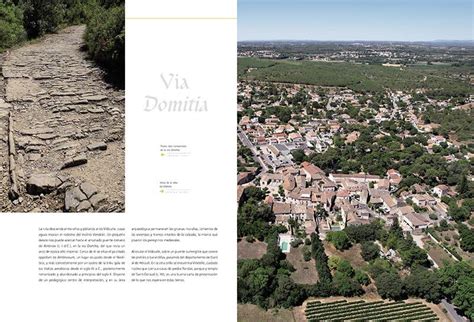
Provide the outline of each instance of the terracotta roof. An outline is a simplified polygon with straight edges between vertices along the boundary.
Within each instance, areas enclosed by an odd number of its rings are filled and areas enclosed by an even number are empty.
[[[434,188],[437,188],[443,191],[448,191],[451,189],[446,185],[439,185]]]
[[[412,206],[408,205],[404,206],[398,208],[398,212],[402,215],[405,215],[406,214],[415,212]]]
[[[344,198],[349,197],[349,192],[347,190],[343,189],[339,190],[337,192],[337,197]]]
[[[294,214],[302,214],[306,213],[307,209],[308,208],[304,205],[298,204],[292,204],[291,207],[291,213]]]
[[[429,224],[429,221],[422,216],[422,215],[415,213],[410,213],[403,216],[410,221],[414,226],[420,226]]]
[[[265,198],[264,203],[271,205],[272,203],[273,205],[273,200],[274,200],[272,196],[270,195],[269,195]]]
[[[323,171],[318,167],[313,164],[310,163],[305,161],[301,164],[303,168],[311,177],[311,178],[315,178],[318,174],[324,174],[324,171]]]
[[[287,203],[284,203],[278,202],[273,204],[273,211],[275,215],[282,214],[287,214],[291,213],[291,204]]]
[[[335,178],[356,178],[373,179],[380,179],[380,177],[376,175],[372,175],[363,173],[357,173],[355,174],[333,174],[331,175]]]
[[[261,180],[266,181],[270,180],[274,180],[283,181],[284,178],[282,174],[266,173],[261,176]]]

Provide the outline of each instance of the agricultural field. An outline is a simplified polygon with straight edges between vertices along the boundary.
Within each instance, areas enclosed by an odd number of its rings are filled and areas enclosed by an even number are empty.
[[[466,73],[465,68],[450,66],[431,67],[411,66],[397,68],[378,65],[371,65],[342,62],[324,62],[306,61],[276,60],[252,58],[238,58],[238,74],[241,79],[288,83],[294,83],[327,86],[346,87],[358,92],[383,92],[387,89],[393,90],[410,91],[418,89],[423,89],[433,96],[466,96],[473,92],[473,88],[468,82],[452,76]]]
[[[345,300],[336,301],[323,303],[319,301],[314,301],[308,302],[305,309],[305,313],[308,321],[372,321],[387,320],[422,321],[438,321],[439,318],[432,309],[423,303],[419,302],[389,302],[380,300],[378,301],[367,301],[361,300],[349,302]]]

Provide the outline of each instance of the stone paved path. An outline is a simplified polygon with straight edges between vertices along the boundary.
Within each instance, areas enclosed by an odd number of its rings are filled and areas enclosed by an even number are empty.
[[[119,212],[124,210],[124,152],[125,94],[103,81],[103,72],[89,60],[81,49],[84,26],[74,26],[8,53],[1,59],[0,92],[0,212],[57,212],[61,211]]]

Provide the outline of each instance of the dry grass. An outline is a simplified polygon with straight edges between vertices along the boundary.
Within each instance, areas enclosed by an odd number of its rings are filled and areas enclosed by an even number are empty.
[[[294,267],[297,270],[291,274],[291,277],[295,283],[300,284],[315,284],[319,279],[315,264],[315,259],[310,259],[312,260],[306,262],[303,257],[303,247],[301,246],[297,248],[291,248],[290,253],[287,254],[287,259]]]
[[[456,252],[465,260],[468,262],[474,263],[474,254],[462,250],[459,246],[459,241],[454,238],[455,235],[459,236],[459,234],[457,230],[449,230],[445,231],[439,232],[438,233],[441,237],[442,242],[446,242],[450,245],[455,248]],[[449,241],[445,239],[448,237]]]
[[[238,322],[297,322],[291,310],[283,309],[274,309],[266,311],[262,309],[255,305],[249,304],[238,304]]]
[[[238,241],[238,259],[258,259],[262,257],[266,252],[266,247],[267,247],[266,243],[257,240],[252,243],[247,242],[244,237],[239,243]]]
[[[444,266],[444,262],[447,261],[451,263],[454,261],[450,255],[446,253],[446,251],[432,241],[429,241],[425,243],[424,247],[428,252],[428,253],[440,268]]]
[[[360,244],[355,244],[350,248],[346,250],[342,251],[337,250],[331,243],[324,241],[325,252],[329,256],[337,256],[346,260],[350,262],[353,268],[358,269],[364,268],[367,264],[361,256],[361,248]]]

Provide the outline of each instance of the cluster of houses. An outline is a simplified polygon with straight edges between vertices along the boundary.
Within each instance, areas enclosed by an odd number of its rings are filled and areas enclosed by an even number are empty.
[[[359,225],[369,223],[378,218],[383,219],[387,225],[391,225],[396,218],[404,230],[418,235],[422,230],[447,217],[447,205],[440,200],[444,196],[454,196],[455,192],[448,186],[440,185],[431,189],[426,186],[414,185],[410,191],[394,194],[403,178],[396,169],[389,169],[383,177],[364,173],[343,174],[339,173],[326,173],[315,165],[307,162],[296,164],[291,152],[297,149],[308,155],[315,152],[322,153],[335,144],[334,137],[338,134],[348,145],[359,139],[360,131],[346,131],[346,125],[362,123],[347,114],[343,107],[349,105],[369,113],[370,117],[361,122],[366,123],[373,121],[378,123],[400,117],[411,123],[417,130],[428,135],[427,149],[429,153],[437,146],[448,146],[452,145],[444,136],[431,134],[436,124],[425,124],[417,115],[416,109],[428,104],[439,105],[443,103],[438,101],[418,102],[414,103],[412,95],[401,92],[389,93],[390,107],[386,100],[375,109],[371,107],[375,100],[370,94],[363,98],[349,89],[329,89],[329,94],[322,99],[315,88],[294,84],[280,84],[277,92],[267,96],[263,84],[242,82],[239,85],[239,95],[243,98],[237,107],[240,112],[251,106],[253,112],[251,117],[246,112],[239,120],[240,133],[245,136],[255,157],[271,171],[264,171],[258,175],[250,172],[239,173],[238,199],[247,185],[256,185],[269,192],[265,201],[272,209],[276,218],[276,224],[288,226],[290,233],[289,241],[295,229],[303,229],[308,234],[318,230],[324,237],[324,232],[341,230],[350,225]],[[264,114],[267,106],[291,106],[291,98],[299,94],[303,88],[310,102],[317,102],[324,105],[324,111],[333,111],[336,116],[326,118],[307,114],[304,108],[298,116],[294,115],[286,122],[282,122],[277,116]],[[396,134],[403,138],[413,136],[407,129]],[[452,156],[447,155],[447,162],[457,160]],[[377,136],[389,135],[382,131]],[[245,99],[250,103],[244,104]]]
[[[349,174],[331,173],[327,175],[323,170],[311,163],[304,162],[297,166],[280,167],[275,173],[263,173],[252,181],[239,185],[239,194],[242,195],[243,189],[249,185],[256,185],[268,192],[267,196],[264,202],[271,207],[275,216],[275,223],[286,226],[291,231],[291,222],[298,223],[298,227],[309,234],[317,230],[321,233],[345,229],[345,226],[367,224],[378,218],[383,219],[388,227],[396,218],[404,229],[414,234],[420,233],[435,222],[428,214],[443,211],[435,207],[440,204],[439,197],[453,193],[449,187],[441,185],[436,187],[428,193],[421,186],[419,191],[404,192],[396,198],[393,193],[401,181],[402,177],[400,173],[393,169],[388,170],[385,177],[381,177],[364,173]],[[415,211],[414,207],[427,208],[420,212]],[[238,178],[243,178],[241,173]]]
[[[275,145],[277,144],[301,147],[312,151],[323,152],[333,144],[333,136],[341,130],[341,126],[338,120],[334,120],[322,119],[314,120],[302,125],[298,122],[294,120],[290,120],[288,124],[284,125],[279,125],[280,121],[276,116],[270,117],[265,119],[264,123],[259,123],[258,117],[251,118],[247,116],[243,116],[240,121],[239,124],[251,141],[257,146]],[[297,125],[298,129],[295,128]]]
[[[438,124],[425,124],[422,119],[417,116],[415,105],[423,110],[428,105],[439,106],[442,102],[429,99],[428,102],[419,102],[412,104],[412,95],[400,91],[389,93],[388,97],[392,102],[391,106],[382,103],[376,110],[370,107],[373,102],[373,97],[369,94],[365,96],[365,101],[361,102],[362,95],[356,93],[349,89],[331,89],[329,95],[323,99],[313,87],[305,88],[305,93],[311,102],[324,103],[326,111],[334,111],[337,116],[330,118],[312,117],[302,110],[300,118],[292,117],[288,122],[284,123],[275,115],[262,117],[267,106],[291,105],[291,99],[300,93],[303,87],[297,84],[289,85],[281,85],[280,92],[284,91],[285,95],[280,94],[279,99],[271,101],[265,100],[263,85],[250,85],[244,81],[239,86],[239,94],[246,100],[252,100],[253,117],[246,115],[242,116],[239,122],[239,126],[255,147],[268,158],[277,162],[267,162],[274,171],[277,166],[291,165],[291,160],[288,156],[291,150],[300,149],[308,155],[314,152],[323,153],[334,144],[334,137],[337,133],[348,143],[356,142],[360,135],[359,131],[345,132],[346,125],[360,124],[360,122],[343,112],[343,107],[348,105],[359,108],[363,111],[369,112],[370,118],[365,119],[365,123],[372,121],[378,123],[400,117],[409,122],[420,132],[429,136],[426,148],[431,153],[436,146],[450,146],[454,145],[441,135],[431,134]],[[446,155],[445,158],[449,163],[457,160],[454,155]],[[403,131],[398,135],[402,138],[412,136],[408,131]],[[243,111],[243,106],[240,102],[238,109]],[[254,98],[256,93],[260,93],[260,98]],[[379,136],[385,136],[382,132]]]

